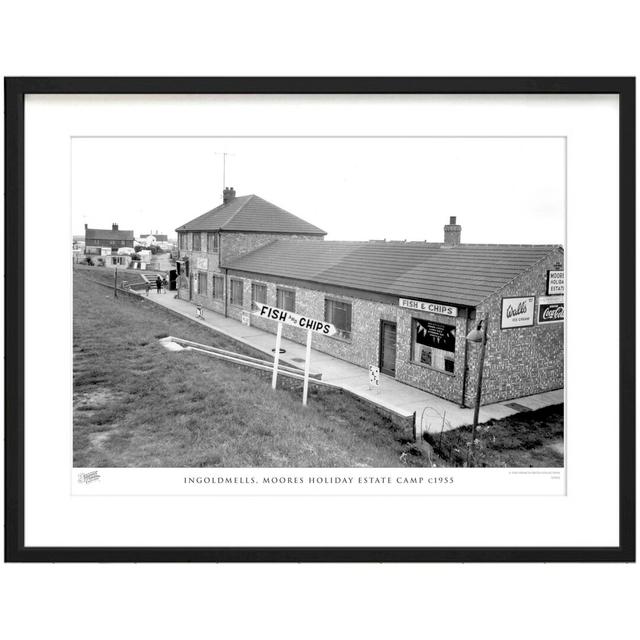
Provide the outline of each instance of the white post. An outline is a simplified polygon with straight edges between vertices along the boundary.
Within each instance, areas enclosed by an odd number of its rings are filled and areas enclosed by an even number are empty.
[[[303,397],[303,405],[307,404],[308,389],[310,366],[311,349],[312,335],[312,331],[308,328],[307,337],[306,349],[305,370],[304,374]]]
[[[274,360],[274,365],[272,377],[272,389],[276,389],[277,376],[279,359],[282,329],[282,322],[278,322],[278,326],[276,340]]]

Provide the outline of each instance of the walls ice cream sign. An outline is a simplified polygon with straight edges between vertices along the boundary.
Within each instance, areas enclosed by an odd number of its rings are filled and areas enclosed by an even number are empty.
[[[535,296],[525,297],[503,298],[502,303],[501,329],[516,328],[529,326],[533,326],[534,322]]]

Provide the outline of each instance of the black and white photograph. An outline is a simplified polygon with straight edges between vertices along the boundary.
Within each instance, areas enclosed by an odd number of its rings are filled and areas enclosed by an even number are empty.
[[[566,197],[566,139],[562,136],[344,136],[244,136],[238,137],[78,136],[71,139],[71,252],[73,267],[73,466],[82,470],[125,467],[236,468],[563,468],[565,459],[564,414],[564,329]]]
[[[561,560],[589,546],[592,558],[620,558],[621,535],[630,535],[622,476],[629,473],[629,361],[631,296],[625,293],[633,223],[628,207],[630,151],[622,130],[625,80],[399,80],[240,79],[189,80],[17,80],[11,83],[23,109],[9,109],[8,129],[18,131],[9,184],[25,187],[8,191],[11,207],[24,214],[24,226],[9,216],[13,265],[24,259],[24,269],[10,282],[15,296],[24,295],[24,316],[6,316],[8,335],[25,336],[25,382],[7,377],[8,397],[24,398],[24,416],[9,413],[9,463],[25,527],[12,532],[32,558],[53,547],[55,557],[96,558],[90,548],[109,549],[109,559],[300,560],[463,560],[474,558]],[[24,287],[56,274],[56,286]],[[607,246],[606,261],[594,260],[593,246]]]

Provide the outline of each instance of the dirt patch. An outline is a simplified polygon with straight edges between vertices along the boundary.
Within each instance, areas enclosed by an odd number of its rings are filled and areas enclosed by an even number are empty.
[[[562,440],[558,440],[560,441],[553,442],[548,445],[548,447],[554,451],[556,453],[562,456],[564,455],[564,443]]]
[[[90,391],[74,392],[74,411],[83,412],[83,414],[88,416],[111,405],[112,403],[123,402],[129,397],[125,394],[114,392],[108,389],[95,389]]]
[[[100,432],[102,433],[97,433],[89,435],[89,439],[93,447],[101,447],[106,441],[110,439],[112,433],[106,432]]]

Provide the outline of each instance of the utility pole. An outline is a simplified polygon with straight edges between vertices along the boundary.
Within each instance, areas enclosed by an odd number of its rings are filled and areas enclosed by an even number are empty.
[[[476,430],[478,422],[481,399],[482,385],[484,364],[487,336],[487,314],[480,320],[476,329],[470,332],[466,339],[471,342],[480,343],[480,352],[478,358],[478,373],[474,411],[470,445],[467,454],[467,466],[473,465],[472,454],[474,447]]]
[[[114,279],[114,297],[117,298],[117,267],[115,268]]]

